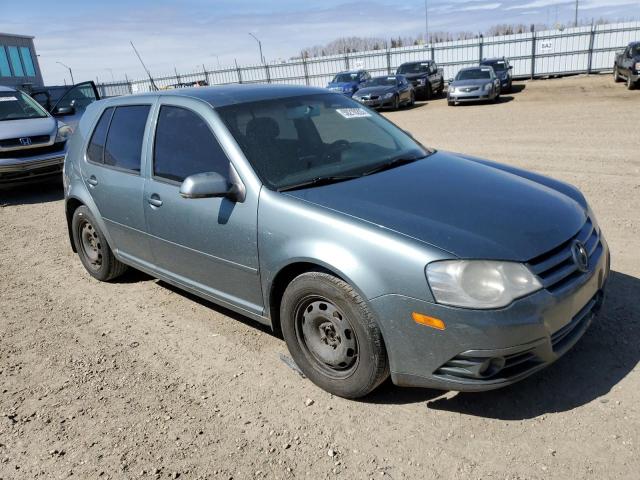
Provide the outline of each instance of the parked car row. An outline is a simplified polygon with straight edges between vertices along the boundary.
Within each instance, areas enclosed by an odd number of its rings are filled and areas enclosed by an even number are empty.
[[[375,109],[390,108],[396,109],[414,104],[416,100],[426,100],[443,93],[446,87],[443,72],[433,60],[404,63],[398,67],[395,74],[374,77],[366,70],[343,71],[337,74],[327,86],[329,90],[347,95],[367,106]],[[512,67],[507,59],[503,57],[483,60],[478,67],[470,67],[460,70],[455,78],[450,79],[447,98],[450,105],[472,101],[496,101],[502,92],[512,91]]]

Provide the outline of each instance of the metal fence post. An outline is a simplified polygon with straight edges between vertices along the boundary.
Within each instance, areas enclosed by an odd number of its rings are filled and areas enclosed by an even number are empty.
[[[242,74],[241,70],[238,65],[237,60],[234,59],[235,64],[237,73],[238,81],[238,83],[242,84],[243,83]]]
[[[431,61],[435,62],[435,49],[432,44],[430,48]]]
[[[267,83],[271,83],[270,71],[269,68],[268,64],[265,63],[264,66],[266,74]]]
[[[209,74],[207,70],[206,69],[205,65],[203,63],[203,71],[205,76],[205,80],[207,84],[207,85],[211,85]]]
[[[482,34],[480,34],[479,39],[479,57],[478,64],[480,64],[482,62],[483,58],[483,48],[484,46],[483,42],[484,38]]]
[[[386,55],[387,65],[387,69],[388,75],[391,75],[391,53],[390,49],[387,49]]]
[[[305,57],[302,58],[304,74],[305,82],[307,86],[311,84],[310,83],[308,68],[307,62]]]
[[[592,23],[592,26],[590,36],[589,48],[588,59],[587,74],[591,74],[592,72],[592,66],[593,56],[595,37],[596,32],[595,27]]]
[[[535,77],[535,71],[536,51],[536,46],[537,38],[536,33],[533,29],[533,26],[532,28],[532,41],[531,62],[531,73],[530,77],[532,81]]]
[[[125,77],[127,89],[130,95],[131,94],[133,93],[132,85],[129,79],[128,78],[127,74],[125,74]]]
[[[344,56],[346,70],[350,70],[350,65],[349,58],[348,54],[345,53],[345,58]]]

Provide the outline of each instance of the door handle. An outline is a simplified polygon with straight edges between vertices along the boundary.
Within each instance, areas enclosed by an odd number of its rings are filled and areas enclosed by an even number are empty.
[[[164,204],[163,203],[160,197],[157,194],[153,194],[149,197],[148,202],[149,204],[154,207],[160,207]]]
[[[96,177],[93,175],[90,176],[90,177],[86,179],[87,184],[91,187],[94,187],[98,185],[98,181]]]

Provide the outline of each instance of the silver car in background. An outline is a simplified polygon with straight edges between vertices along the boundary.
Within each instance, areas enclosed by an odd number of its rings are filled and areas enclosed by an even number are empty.
[[[451,106],[463,102],[496,101],[500,98],[501,88],[500,80],[496,75],[493,67],[468,67],[460,70],[455,78],[450,80],[447,97],[448,103]]]
[[[66,149],[66,142],[72,131],[71,127],[51,116],[45,109],[26,93],[7,87],[0,86],[0,187],[57,176],[61,175]]]

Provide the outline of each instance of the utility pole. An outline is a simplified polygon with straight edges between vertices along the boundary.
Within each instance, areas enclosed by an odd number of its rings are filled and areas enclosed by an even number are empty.
[[[579,4],[579,0],[576,0],[575,3],[575,24],[574,22],[575,27],[578,27],[578,18]]]
[[[261,42],[253,33],[249,32],[248,32],[250,36],[254,38],[257,42],[259,47],[259,52],[262,65],[263,63],[264,65],[265,61],[262,51],[262,46]]]
[[[75,83],[73,75],[72,70],[70,67],[63,63],[58,61],[55,62],[61,65],[69,71],[71,79],[72,85],[76,84]]]
[[[428,0],[425,0],[425,45],[429,43],[429,26],[428,7]]]

